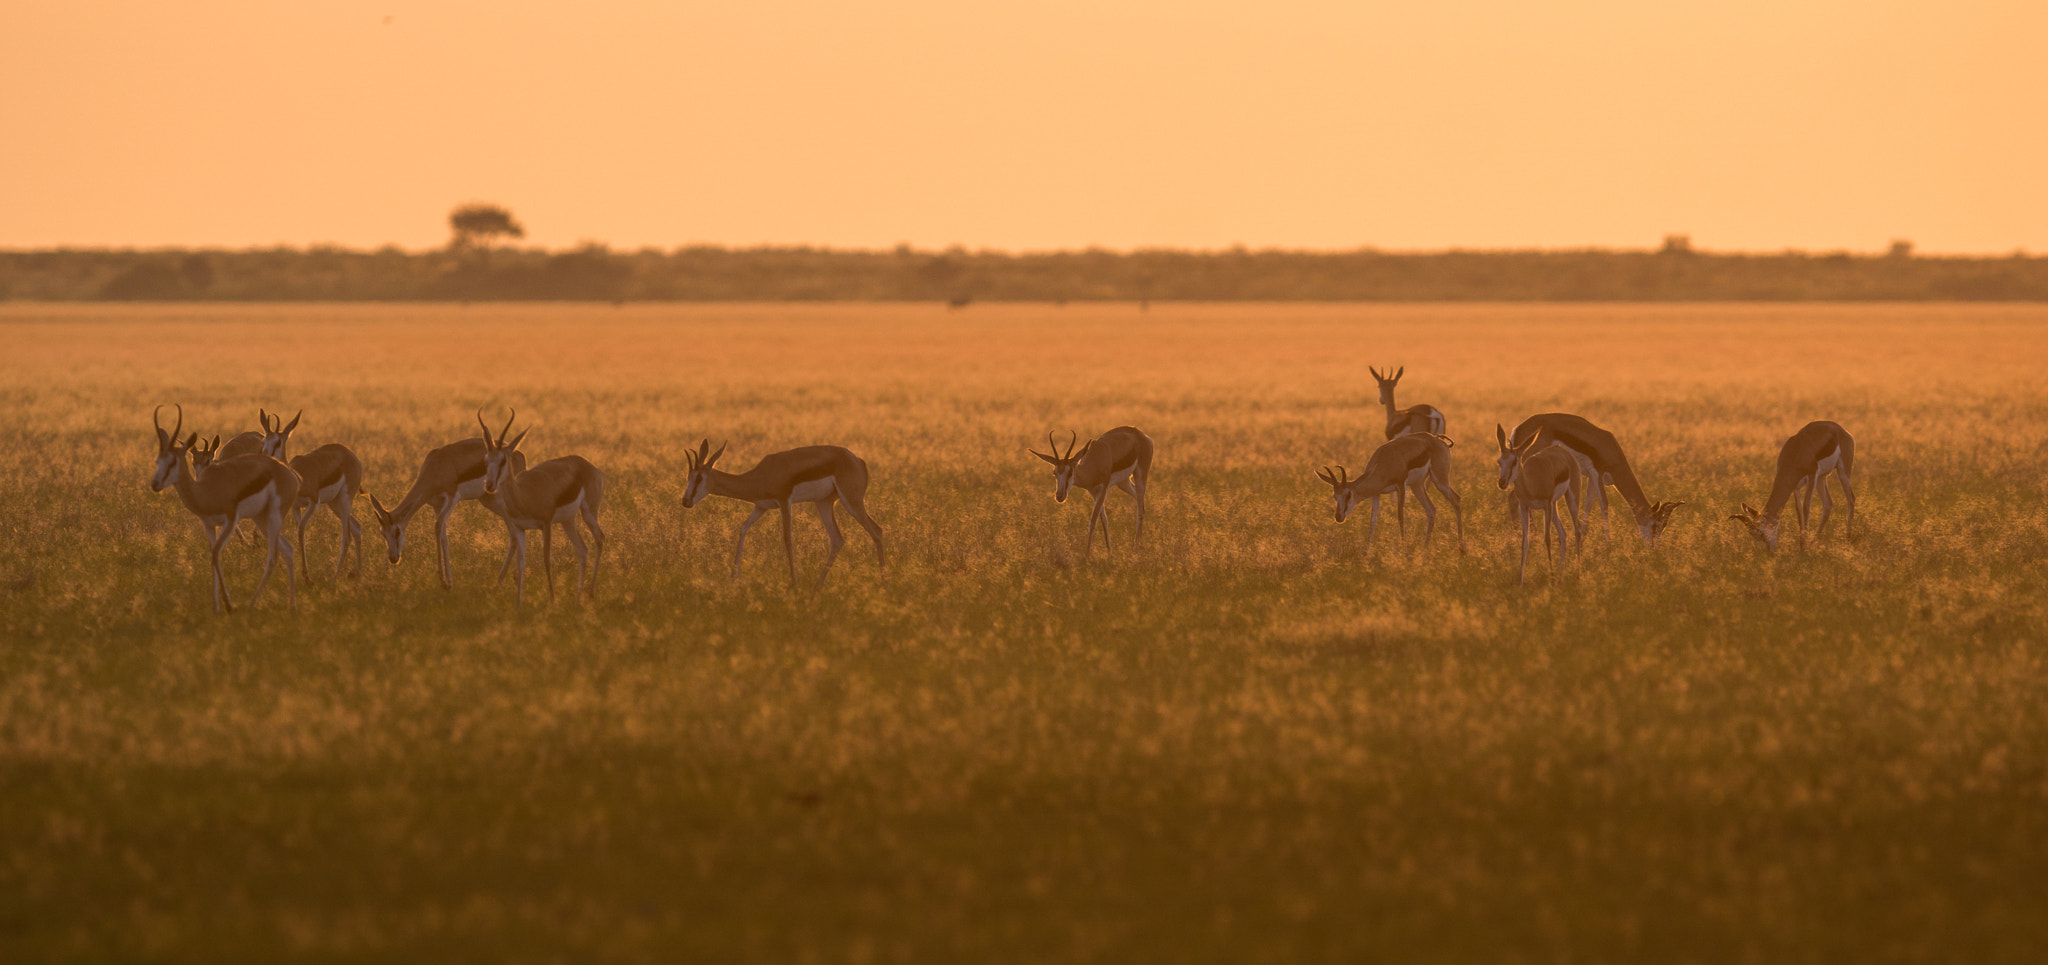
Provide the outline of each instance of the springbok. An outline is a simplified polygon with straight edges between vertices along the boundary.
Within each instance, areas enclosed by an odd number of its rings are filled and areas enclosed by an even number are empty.
[[[733,474],[714,468],[726,446],[712,452],[706,438],[696,450],[686,450],[687,480],[682,503],[687,510],[709,496],[721,496],[752,504],[753,511],[740,528],[733,561],[733,578],[737,578],[748,531],[769,509],[779,509],[792,586],[797,583],[791,517],[793,503],[813,503],[831,545],[816,585],[821,588],[844,542],[833,512],[833,503],[843,501],[849,513],[872,538],[885,581],[887,570],[882,532],[863,505],[870,477],[866,462],[845,448],[826,445],[808,446],[770,454],[744,473]]]
[[[288,423],[259,409],[259,419],[264,427],[262,442],[264,452],[272,458],[287,462],[300,477],[304,488],[297,496],[298,526],[298,554],[306,581],[311,585],[310,562],[305,550],[305,533],[319,506],[327,505],[340,524],[343,534],[334,572],[336,579],[340,577],[352,543],[356,551],[356,564],[351,576],[359,575],[362,556],[361,527],[353,515],[353,502],[360,494],[364,466],[350,448],[338,443],[329,443],[297,457],[288,457],[289,439],[301,420],[303,410]]]
[[[1527,418],[1504,440],[1498,462],[1500,488],[1507,491],[1513,478],[1517,453],[1528,451],[1527,443],[1539,434],[1569,450],[1582,473],[1588,477],[1585,513],[1589,525],[1592,503],[1597,499],[1603,514],[1603,529],[1608,527],[1608,506],[1604,488],[1612,484],[1633,510],[1642,540],[1653,545],[1667,525],[1672,512],[1685,502],[1652,502],[1645,495],[1615,436],[1574,414],[1544,413]]]
[[[178,406],[178,422],[169,433],[160,427],[160,405],[153,414],[159,450],[150,483],[151,491],[158,492],[172,485],[187,509],[200,519],[209,539],[212,601],[216,614],[235,610],[226,586],[220,558],[222,549],[240,519],[253,519],[270,546],[263,573],[248,603],[252,606],[259,600],[280,554],[285,558],[290,606],[296,609],[296,581],[293,573],[292,548],[284,536],[284,514],[291,509],[301,482],[289,467],[260,453],[213,461],[203,475],[195,475],[188,457],[198,440],[196,432],[181,443],[177,437],[182,428],[182,408]]]
[[[1385,437],[1389,440],[1409,433],[1430,433],[1440,435],[1447,433],[1447,421],[1442,412],[1434,407],[1424,404],[1401,409],[1396,407],[1395,388],[1405,371],[1405,365],[1386,376],[1376,368],[1368,367],[1378,384],[1380,403],[1386,407],[1387,415]]]
[[[233,436],[223,445],[217,435],[208,450],[203,456],[196,448],[192,454],[194,469],[202,469],[211,461],[255,454],[265,454],[284,462],[282,457],[270,449],[266,444],[267,431],[269,427],[269,418],[265,410],[259,408],[259,421],[265,431],[245,431]],[[239,525],[233,529],[244,545],[253,545],[253,539],[245,529]]]
[[[1136,507],[1134,539],[1142,538],[1146,488],[1154,452],[1153,441],[1143,431],[1130,426],[1122,426],[1110,430],[1074,452],[1079,433],[1071,433],[1067,451],[1062,455],[1050,431],[1046,437],[1052,454],[1026,450],[1053,466],[1056,502],[1064,503],[1073,487],[1077,486],[1094,497],[1089,529],[1084,546],[1084,559],[1092,550],[1093,535],[1099,521],[1103,532],[1106,553],[1112,550],[1106,510],[1107,491],[1113,486],[1132,496]]]
[[[1433,534],[1436,511],[1425,487],[1432,485],[1444,496],[1454,511],[1461,552],[1464,546],[1461,499],[1450,483],[1449,449],[1453,444],[1449,438],[1434,433],[1413,433],[1399,436],[1377,448],[1357,478],[1349,478],[1344,466],[1318,471],[1318,478],[1333,487],[1335,521],[1343,523],[1363,498],[1370,498],[1372,506],[1367,547],[1375,541],[1381,495],[1412,491],[1424,509],[1428,521],[1424,538],[1425,547]]]
[[[1529,524],[1533,509],[1540,505],[1545,516],[1544,537],[1547,558],[1553,561],[1570,554],[1570,544],[1555,505],[1558,498],[1563,497],[1583,554],[1586,525],[1578,517],[1580,492],[1584,485],[1576,455],[1569,447],[1548,440],[1540,433],[1517,445],[1512,445],[1505,428],[1497,424],[1497,437],[1503,453],[1503,465],[1508,465],[1507,456],[1512,453],[1512,476],[1506,482],[1521,531],[1521,557],[1517,584],[1526,584],[1526,568],[1530,541]],[[1550,535],[1554,528],[1558,538],[1558,556],[1552,558]]]
[[[603,501],[604,474],[586,459],[574,455],[548,460],[523,471],[514,469],[514,458],[528,430],[506,442],[510,421],[494,440],[479,412],[479,424],[483,426],[486,453],[485,492],[480,501],[507,522],[509,542],[507,566],[516,565],[517,605],[523,607],[523,588],[526,569],[526,532],[537,528],[542,535],[544,571],[551,603],[554,598],[551,561],[551,534],[553,525],[560,523],[577,554],[578,570],[576,598],[583,599],[586,565],[591,596],[595,597],[596,572],[601,561],[607,537],[597,517]],[[576,526],[579,517],[591,530],[597,554],[593,560]],[[499,585],[505,576],[501,568]]]
[[[486,455],[487,445],[485,439],[471,438],[433,449],[425,457],[411,487],[395,507],[387,510],[373,494],[370,499],[386,543],[390,564],[397,565],[402,557],[408,524],[420,508],[431,505],[435,511],[435,530],[439,577],[444,588],[452,589],[454,584],[449,554],[448,524],[454,510],[461,501],[481,498],[485,491]],[[509,456],[514,473],[526,469],[525,455],[514,450]]]
[[[1770,495],[1762,513],[1745,503],[1742,514],[1729,517],[1743,524],[1769,548],[1774,550],[1780,535],[1779,519],[1786,502],[1796,499],[1796,515],[1800,525],[1800,543],[1804,547],[1807,522],[1814,493],[1818,491],[1821,502],[1821,516],[1815,535],[1824,537],[1833,506],[1825,479],[1831,474],[1840,482],[1848,508],[1844,534],[1852,532],[1856,500],[1852,481],[1854,438],[1836,422],[1818,421],[1809,423],[1791,437],[1782,446]]]

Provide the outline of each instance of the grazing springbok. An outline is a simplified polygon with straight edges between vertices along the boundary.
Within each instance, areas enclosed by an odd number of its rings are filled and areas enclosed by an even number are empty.
[[[1512,454],[1512,474],[1505,481],[1521,530],[1521,557],[1517,584],[1526,584],[1526,569],[1530,540],[1529,525],[1533,510],[1540,505],[1544,515],[1544,542],[1547,558],[1553,561],[1570,554],[1570,546],[1564,526],[1556,510],[1556,500],[1561,497],[1566,501],[1568,515],[1573,521],[1573,530],[1578,535],[1582,553],[1586,527],[1577,516],[1580,493],[1584,485],[1575,453],[1568,447],[1545,439],[1540,433],[1517,445],[1512,445],[1504,427],[1497,425],[1497,438],[1503,453],[1502,466],[1511,465],[1507,457]],[[1558,538],[1558,556],[1552,558],[1550,535],[1554,528]]]
[[[824,445],[808,446],[770,454],[746,472],[734,474],[714,468],[726,447],[722,445],[713,453],[706,438],[698,448],[686,451],[688,476],[682,503],[687,510],[709,496],[721,496],[752,504],[753,511],[740,527],[733,563],[733,577],[737,579],[748,531],[768,509],[779,509],[792,586],[797,582],[791,516],[793,504],[812,503],[829,538],[829,552],[816,584],[821,588],[844,542],[833,512],[833,503],[843,501],[849,513],[872,538],[885,582],[887,570],[882,531],[864,508],[869,479],[867,463],[844,447]]]
[[[1094,497],[1089,529],[1084,546],[1084,559],[1092,550],[1093,535],[1099,521],[1103,532],[1106,552],[1112,551],[1106,509],[1107,492],[1113,486],[1132,496],[1136,507],[1135,539],[1142,538],[1146,488],[1154,452],[1152,439],[1135,427],[1123,426],[1112,429],[1074,452],[1079,433],[1072,433],[1066,454],[1061,453],[1051,433],[1046,434],[1051,454],[1027,451],[1053,466],[1056,502],[1064,503],[1073,487],[1077,486]]]
[[[1358,477],[1350,479],[1344,466],[1319,471],[1317,477],[1333,487],[1335,520],[1342,524],[1363,498],[1370,498],[1372,506],[1367,547],[1375,541],[1381,495],[1412,491],[1424,509],[1428,521],[1423,542],[1427,546],[1434,529],[1436,511],[1425,487],[1433,485],[1451,505],[1457,525],[1459,546],[1464,549],[1461,499],[1451,485],[1449,451],[1453,443],[1449,438],[1433,433],[1412,433],[1391,439],[1375,451]]]
[[[538,529],[542,535],[544,571],[551,603],[554,598],[551,559],[552,525],[560,523],[578,556],[576,598],[582,601],[587,573],[591,597],[595,597],[596,574],[607,539],[598,517],[603,502],[603,473],[581,456],[572,455],[549,460],[524,470],[514,470],[514,458],[527,430],[507,441],[510,424],[494,439],[479,413],[486,449],[485,495],[479,500],[506,521],[509,539],[507,566],[516,566],[517,606],[523,607],[523,588],[526,569],[526,532]],[[590,528],[597,552],[593,560],[576,526],[579,518]],[[505,576],[502,568],[499,585]]]
[[[425,457],[411,487],[396,507],[387,510],[373,494],[370,500],[386,542],[389,562],[396,566],[402,556],[408,524],[420,508],[431,505],[435,511],[435,530],[439,577],[444,588],[453,588],[452,566],[449,559],[448,522],[460,501],[478,499],[485,493],[486,440],[473,437],[433,449]],[[514,451],[509,456],[514,472],[524,471],[526,466],[524,454]]]
[[[1546,413],[1529,417],[1519,424],[1503,445],[1499,459],[1500,488],[1508,490],[1514,471],[1515,454],[1527,450],[1526,444],[1539,434],[1569,450],[1582,473],[1588,477],[1585,513],[1589,525],[1592,503],[1597,499],[1603,514],[1603,528],[1608,528],[1608,504],[1604,488],[1612,484],[1633,510],[1642,540],[1653,545],[1667,525],[1672,512],[1684,502],[1652,502],[1645,495],[1615,436],[1574,414]]]
[[[288,423],[259,409],[259,419],[265,427],[262,442],[264,452],[275,459],[286,461],[301,478],[303,487],[297,498],[298,524],[298,554],[306,581],[311,585],[310,562],[305,550],[305,533],[320,505],[328,506],[341,525],[342,537],[335,570],[335,578],[340,578],[352,544],[356,549],[356,564],[351,576],[359,575],[362,557],[361,526],[353,515],[353,503],[360,494],[364,466],[354,452],[340,443],[329,443],[297,457],[288,457],[289,439],[304,414],[302,410]]]
[[[1762,513],[1745,503],[1742,514],[1729,517],[1743,524],[1769,548],[1774,550],[1780,535],[1779,519],[1786,502],[1796,499],[1796,515],[1800,525],[1800,542],[1803,549],[1807,524],[1814,492],[1820,493],[1821,513],[1816,535],[1824,537],[1833,506],[1825,479],[1831,474],[1841,483],[1848,510],[1844,534],[1852,535],[1856,499],[1852,482],[1854,438],[1836,422],[1818,421],[1809,423],[1791,437],[1782,446],[1770,495]]]
[[[215,459],[203,475],[195,475],[188,456],[197,443],[197,433],[180,443],[177,437],[182,428],[182,407],[177,408],[178,422],[168,433],[160,427],[160,405],[153,415],[159,451],[150,483],[151,491],[158,492],[172,485],[187,509],[200,519],[208,537],[211,567],[212,599],[215,613],[232,612],[235,608],[228,592],[221,564],[221,551],[238,521],[252,518],[268,542],[269,551],[262,575],[248,603],[253,606],[259,599],[280,555],[284,556],[291,609],[297,608],[291,544],[284,537],[285,514],[291,511],[301,482],[289,467],[260,453],[225,459]]]
[[[1378,383],[1380,403],[1385,406],[1387,413],[1385,437],[1391,439],[1410,433],[1428,433],[1442,435],[1447,432],[1447,422],[1442,412],[1433,406],[1422,404],[1402,409],[1396,407],[1395,388],[1406,369],[1402,366],[1388,375],[1383,374],[1376,368],[1368,368]]]

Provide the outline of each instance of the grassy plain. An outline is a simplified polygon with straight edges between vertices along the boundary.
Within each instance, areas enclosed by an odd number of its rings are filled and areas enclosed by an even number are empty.
[[[2048,308],[1981,306],[1077,306],[479,306],[0,306],[0,960],[889,961],[2021,961],[2048,947],[2048,512]],[[425,449],[471,433],[477,405],[517,405],[535,457],[580,452],[607,470],[612,545],[595,605],[513,606],[492,584],[503,532],[473,505],[457,512],[456,590],[441,590],[419,542],[395,569],[374,541],[360,580],[332,581],[333,521],[314,526],[315,587],[222,620],[209,612],[199,528],[171,496],[148,493],[151,406],[174,401],[198,430],[247,429],[257,407],[307,411],[298,444],[351,443],[387,503],[403,491]],[[1503,503],[1491,480],[1493,424],[1562,408],[1617,432],[1654,497],[1690,500],[1654,552],[1625,529],[1518,588]],[[841,442],[865,456],[895,564],[885,587],[857,530],[824,592],[790,591],[769,520],[737,582],[725,572],[742,505],[680,506],[680,447],[704,436],[731,442],[731,465],[798,443]],[[1447,411],[1470,552],[1440,534],[1426,554],[1331,521],[1319,464],[1362,465],[1382,425],[1366,364],[1405,363],[1403,398]],[[1814,418],[1839,420],[1858,438],[1858,539],[1764,556],[1725,515],[1767,489],[1778,442]],[[1052,503],[1049,474],[1022,450],[1053,426],[1093,433],[1128,422],[1160,445],[1146,542],[1130,544],[1128,500],[1113,501],[1114,558],[1080,559],[1085,509]],[[229,578],[246,597],[258,555],[235,549]],[[804,566],[823,558],[816,521],[798,519]]]

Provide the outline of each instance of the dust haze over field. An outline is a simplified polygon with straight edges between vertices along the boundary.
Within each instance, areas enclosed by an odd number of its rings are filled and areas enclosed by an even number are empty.
[[[2047,309],[1985,306],[1031,306],[44,306],[0,306],[0,396],[9,415],[0,469],[0,959],[277,960],[286,956],[735,960],[2024,960],[2048,938],[2048,726],[2043,662]],[[395,501],[427,449],[474,433],[477,407],[517,406],[535,459],[577,452],[604,468],[610,549],[592,606],[493,587],[504,529],[476,505],[458,509],[454,591],[436,585],[430,544],[415,531],[402,566],[388,566],[372,525],[361,579],[332,580],[336,527],[323,513],[308,544],[317,584],[223,619],[209,613],[200,528],[173,495],[149,493],[151,408],[175,401],[195,432],[251,429],[257,407],[306,413],[295,449],[340,440],[363,456],[367,491]],[[1561,409],[1617,434],[1652,498],[1688,501],[1654,551],[1619,512],[1612,537],[1518,585],[1491,445],[1494,425]],[[789,589],[772,518],[756,529],[739,579],[726,575],[741,504],[681,505],[682,447],[708,435],[735,469],[791,445],[842,443],[870,463],[869,505],[891,542],[889,585],[855,532],[823,592]],[[1362,518],[1335,525],[1317,466],[1364,464],[1384,424],[1367,365],[1405,364],[1400,401],[1444,409],[1469,540],[1462,556],[1444,526],[1426,551],[1385,525],[1369,553]],[[1858,535],[1764,555],[1727,514],[1766,495],[1779,442],[1812,419],[1838,421],[1857,437]],[[1080,558],[1086,509],[1052,502],[1046,468],[1023,451],[1051,428],[1093,433],[1139,425],[1158,442],[1145,542],[1132,543],[1129,499],[1112,493],[1113,555]],[[233,546],[228,579],[246,597],[261,555]],[[820,528],[798,515],[799,568],[823,562]]]

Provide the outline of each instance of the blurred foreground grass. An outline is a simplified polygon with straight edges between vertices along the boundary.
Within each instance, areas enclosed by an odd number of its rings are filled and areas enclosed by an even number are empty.
[[[2048,308],[1857,306],[980,306],[954,314],[923,306],[52,306],[0,305],[0,433],[0,960],[886,961],[2026,961],[2048,943],[2048,671],[2043,664]],[[494,577],[503,531],[474,505],[457,511],[456,590],[440,590],[424,540],[394,569],[373,530],[361,580],[332,581],[333,520],[311,531],[316,587],[221,620],[208,612],[199,528],[172,496],[148,493],[151,406],[181,401],[191,429],[241,431],[259,407],[306,412],[298,447],[346,441],[366,460],[369,491],[394,502],[426,449],[472,433],[476,406],[517,405],[535,458],[579,452],[607,470],[611,545],[595,606],[512,607]],[[1562,408],[1618,433],[1654,498],[1688,499],[1664,546],[1646,551],[1625,522],[1580,559],[1515,586],[1509,527],[1492,479],[1492,425]],[[734,468],[789,445],[836,441],[865,456],[895,566],[885,587],[856,532],[823,593],[787,589],[772,519],[758,529],[741,579],[725,575],[742,505],[679,506],[682,445],[729,439]],[[1447,412],[1470,552],[1443,534],[1423,554],[1331,522],[1319,464],[1363,465],[1383,424],[1366,364],[1406,364],[1401,401]],[[1859,538],[1763,557],[1726,513],[1765,494],[1779,441],[1814,418],[1838,420],[1858,437]],[[1086,510],[1052,503],[1049,474],[1021,450],[1055,426],[1091,434],[1128,422],[1159,442],[1147,542],[1132,546],[1128,499],[1112,499],[1115,556],[1080,559]],[[824,541],[814,519],[797,518],[800,565],[816,570]],[[261,557],[236,547],[229,578],[245,598]]]

